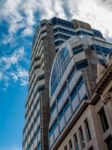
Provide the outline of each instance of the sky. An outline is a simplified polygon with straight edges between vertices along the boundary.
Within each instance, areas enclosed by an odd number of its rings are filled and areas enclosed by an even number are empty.
[[[100,30],[108,41],[112,42],[112,0],[0,0],[0,150],[22,150],[22,132],[24,125],[25,104],[27,96],[28,86],[28,72],[30,65],[30,61],[32,45],[33,36],[36,29],[41,19],[48,19],[55,16],[63,18],[63,19],[72,20],[73,18],[87,22],[91,24],[93,28]]]

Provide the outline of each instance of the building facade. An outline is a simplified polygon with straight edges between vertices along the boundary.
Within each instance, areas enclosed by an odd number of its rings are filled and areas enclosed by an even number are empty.
[[[60,48],[54,59],[51,72],[50,79],[49,87],[50,103],[50,113],[51,115],[49,129],[49,149],[52,150],[95,150],[111,150],[112,138],[111,139],[112,133],[112,125],[111,121],[112,107],[108,105],[109,109],[106,111],[110,111],[106,117],[106,115],[101,98],[98,96],[94,97],[100,88],[98,85],[103,79],[98,80],[98,77],[101,72],[101,68],[106,68],[109,62],[109,58],[112,53],[112,44],[105,41],[104,39],[90,36],[88,35],[84,35],[80,36],[75,36],[70,39],[60,46]],[[112,90],[112,74],[109,74],[108,79],[110,82],[109,88]],[[96,93],[93,92],[97,86]],[[111,147],[111,149],[107,148],[107,145]],[[108,129],[108,133],[106,132]]]
[[[54,59],[55,54],[57,53],[60,46],[60,45],[73,36],[76,36],[87,35],[91,37],[96,37],[105,41],[105,40],[100,32],[94,29],[92,29],[90,25],[86,23],[76,20],[68,21],[58,18],[55,17],[49,20],[42,20],[36,30],[34,37],[32,49],[31,64],[31,66],[29,72],[29,84],[28,95],[25,108],[26,109],[25,118],[25,125],[23,133],[23,150],[48,150],[49,145],[48,144],[48,132],[50,116],[49,91],[49,80],[51,69],[52,63]],[[90,96],[93,89],[91,87],[89,95],[90,93]]]

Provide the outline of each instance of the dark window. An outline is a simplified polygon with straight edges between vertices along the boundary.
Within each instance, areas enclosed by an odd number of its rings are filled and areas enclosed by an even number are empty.
[[[65,145],[64,150],[67,150],[67,146],[66,147]]]
[[[107,120],[107,119],[104,108],[101,108],[101,110],[99,112],[100,117],[103,128],[104,133],[109,127]]]
[[[110,136],[106,141],[108,148],[108,150],[112,150],[112,137]]]
[[[81,148],[84,148],[85,147],[85,143],[83,133],[81,126],[79,129],[79,134],[80,138]]]
[[[91,140],[91,136],[89,126],[87,118],[84,122],[85,129],[87,141]]]
[[[69,144],[69,150],[73,150],[72,141],[70,139]]]
[[[100,64],[105,65],[106,65],[106,63],[104,59],[99,59]]]
[[[40,75],[38,78],[38,82],[39,81],[44,79],[44,75]]]
[[[83,59],[85,60],[82,60],[76,63],[76,69],[78,70],[84,68],[88,66],[88,62],[87,59]]]
[[[58,40],[60,41],[55,42],[55,46],[57,46],[61,45],[64,41]]]
[[[74,136],[74,144],[75,150],[79,150],[78,142],[76,133]]]
[[[70,37],[71,36],[67,36],[62,34],[58,34],[53,37],[56,39],[60,38],[65,39],[69,39]]]
[[[82,48],[81,48],[74,50],[73,48],[73,54],[75,55],[79,53],[84,51],[84,49]]]
[[[42,85],[38,87],[38,91],[42,91],[45,90],[45,86],[43,85]]]
[[[94,34],[96,37],[103,38],[103,36],[101,32],[97,30],[93,29]]]
[[[94,150],[93,147],[91,147],[87,150]]]

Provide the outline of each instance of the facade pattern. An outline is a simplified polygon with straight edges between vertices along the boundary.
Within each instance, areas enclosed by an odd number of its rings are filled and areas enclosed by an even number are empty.
[[[85,35],[84,35],[80,37],[73,37],[62,45],[61,46],[58,52],[55,57],[52,67],[50,79],[49,91],[50,97],[50,112],[51,116],[49,128],[49,137],[50,149],[54,149],[56,142],[61,138],[61,134],[65,132],[66,131],[68,126],[72,120],[73,118],[80,109],[85,102],[87,103],[89,102],[95,88],[97,80],[97,66],[100,65],[106,67],[109,61],[109,57],[112,53],[112,44],[109,43],[101,39],[97,39],[97,38]],[[88,122],[85,117],[85,125],[88,131],[87,130],[89,138],[90,138],[89,127]],[[83,139],[82,129],[80,129],[81,130],[79,130],[82,141],[84,140]],[[83,148],[84,145],[83,142],[81,144]]]
[[[94,37],[94,42],[88,46],[92,51],[94,53],[98,51],[100,59],[99,62],[105,64],[107,60],[107,49],[109,51],[110,46],[106,43],[104,38],[100,32],[96,30],[91,28],[89,24],[76,20],[68,21],[55,17],[49,20],[42,20],[40,24],[37,28],[35,33],[33,42],[32,47],[31,66],[29,72],[29,84],[28,95],[25,108],[26,109],[25,116],[25,125],[23,133],[23,150],[48,150],[49,148],[48,138],[49,122],[52,127],[52,123],[56,120],[50,122],[50,105],[49,96],[51,97],[56,93],[56,89],[61,81],[64,75],[67,81],[63,87],[61,86],[59,87],[63,89],[62,96],[64,93],[66,97],[65,91],[70,92],[69,90],[73,88],[74,92],[72,92],[70,96],[69,101],[66,102],[65,107],[66,110],[68,110],[70,104],[71,108],[69,111],[71,111],[70,116],[72,116],[72,113],[76,111],[76,107],[78,107],[79,103],[90,96],[93,90],[94,82],[91,82],[92,86],[89,86],[85,80],[92,81],[93,79],[87,79],[92,76],[85,77],[88,71],[91,72],[91,68],[82,72],[80,69],[82,68],[81,64],[87,66],[90,61],[83,45],[79,44],[73,45],[73,50],[70,51],[68,46],[63,47],[61,52],[59,49],[61,45],[72,37],[77,37],[78,43],[80,38],[80,37],[84,35],[90,37]],[[78,86],[80,90],[84,90],[83,96],[76,92],[78,97],[78,99],[76,102],[73,100],[75,96],[75,89],[72,84],[72,80],[76,81],[76,86]],[[62,101],[58,100],[60,107],[61,118],[65,112],[65,110],[61,113]],[[51,80],[50,75],[52,63],[55,69],[52,72],[53,75]],[[59,55],[57,60],[55,59],[56,62],[54,66],[53,62],[55,55]],[[84,57],[79,64],[79,55]],[[51,109],[54,113],[55,110],[56,112],[54,103]],[[96,73],[96,68],[92,64],[92,70]],[[68,72],[72,72],[66,76],[65,74],[67,68]],[[89,92],[86,91],[86,86],[89,90]],[[74,61],[76,61],[76,67],[74,65]],[[98,47],[100,44],[100,52]],[[49,85],[49,79],[51,84],[49,87]],[[50,96],[49,93],[49,88],[51,89],[50,92]],[[80,80],[77,82],[77,77]],[[92,78],[96,78],[96,74],[95,76]],[[61,100],[61,94],[59,98]],[[69,117],[65,119],[69,120]],[[55,122],[55,126],[58,124]],[[49,131],[49,136],[51,133]],[[104,54],[104,50],[106,51]],[[78,70],[76,73],[77,68]],[[57,100],[56,105],[57,107]],[[60,51],[60,53],[57,52]],[[103,41],[103,46],[102,44]],[[73,111],[72,109],[73,106]]]

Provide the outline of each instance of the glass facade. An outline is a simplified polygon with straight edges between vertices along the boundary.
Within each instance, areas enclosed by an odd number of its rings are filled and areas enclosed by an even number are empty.
[[[65,71],[70,61],[70,56],[68,51],[67,48],[63,48],[57,55],[56,59],[55,60],[54,66],[52,71],[51,84],[51,95],[53,95],[53,92],[54,94],[56,88],[57,88],[59,82],[63,75],[63,74]]]
[[[103,42],[103,40],[101,41],[93,40],[93,38],[86,36],[78,38],[74,37],[70,40],[63,44],[59,50],[56,55],[53,63],[51,72],[49,85],[50,101],[51,106],[50,111],[51,118],[50,121],[49,132],[50,146],[51,148],[66,127],[67,123],[68,124],[83,102],[89,100],[89,96],[88,98],[89,92],[86,82],[84,74],[84,70],[89,69],[90,65],[91,58],[93,59],[94,57],[95,65],[92,61],[93,66],[98,64],[98,63],[102,64],[102,62],[98,62],[99,56],[99,51],[101,51],[101,56],[105,56],[105,59],[107,59],[105,53],[111,54],[111,49],[109,43]],[[86,132],[87,140],[91,140],[91,136],[89,128],[88,122],[86,119],[84,123]],[[81,127],[79,130],[80,134],[80,139],[82,148],[86,147],[85,146],[83,134]],[[83,43],[83,39],[89,41],[87,46],[87,42]],[[91,54],[89,59],[87,53],[92,54],[92,57],[91,57]],[[76,149],[78,149],[78,144],[76,140]],[[75,42],[73,44],[73,40],[74,41],[76,41],[76,45]],[[88,45],[92,43],[95,43],[92,45]],[[104,57],[102,57],[102,60],[104,60]]]
[[[76,111],[77,109],[85,98],[87,97],[87,92],[84,80],[81,71],[77,71],[76,67],[73,67],[70,72],[66,77],[65,81],[57,95],[55,100],[51,108],[51,116],[50,127],[49,132],[50,146],[51,147],[57,139],[60,134],[66,126],[70,119]],[[65,73],[66,75],[66,71],[71,61],[70,54],[70,53],[67,48],[64,47],[58,52],[53,64],[50,83],[51,95],[52,97],[55,92],[56,92],[56,88],[60,86],[60,79],[61,81]]]

